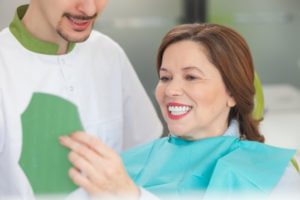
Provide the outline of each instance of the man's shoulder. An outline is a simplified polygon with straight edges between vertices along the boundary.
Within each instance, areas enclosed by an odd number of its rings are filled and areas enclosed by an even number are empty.
[[[11,33],[8,28],[3,28],[5,29],[0,30],[0,59],[3,52],[8,52],[8,50],[14,47],[15,43],[15,41],[13,41],[13,37]]]
[[[9,28],[5,28],[1,30],[0,31],[0,40],[2,45],[2,42],[6,41],[10,36],[11,38],[11,31],[10,33]]]
[[[4,52],[8,52],[9,49],[16,48],[16,47],[18,44],[17,40],[16,39],[9,29],[10,28],[5,28],[1,30],[0,31],[0,51],[3,51],[2,53]],[[0,53],[1,55],[1,52]]]

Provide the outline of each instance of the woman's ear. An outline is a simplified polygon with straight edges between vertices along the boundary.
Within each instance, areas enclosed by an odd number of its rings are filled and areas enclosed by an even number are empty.
[[[236,103],[235,99],[231,96],[230,95],[227,101],[227,106],[229,107],[233,107],[237,104]]]

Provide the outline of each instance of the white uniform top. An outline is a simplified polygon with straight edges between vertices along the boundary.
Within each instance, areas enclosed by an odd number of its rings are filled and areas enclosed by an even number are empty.
[[[98,136],[105,143],[118,152],[138,144],[144,143],[159,137],[162,132],[162,126],[151,103],[129,61],[122,49],[108,37],[98,32],[93,31],[87,41],[78,44],[68,53],[64,55],[48,55],[31,51],[21,45],[8,27],[0,32],[0,197],[14,195],[21,197],[29,197],[33,194],[29,183],[18,163],[20,158],[22,143],[22,129],[20,116],[27,107],[34,92],[41,92],[56,95],[69,100],[77,106],[84,129],[89,133]]]

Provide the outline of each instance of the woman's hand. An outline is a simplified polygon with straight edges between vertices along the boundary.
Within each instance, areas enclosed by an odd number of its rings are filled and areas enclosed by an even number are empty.
[[[82,132],[77,132],[67,136],[63,136],[59,138],[61,144],[71,149],[69,155],[69,159],[74,166],[69,171],[69,175],[75,184],[83,188],[93,196],[101,197],[122,198],[139,199],[139,189],[135,185],[128,175],[122,163],[122,161],[118,154],[95,137]]]

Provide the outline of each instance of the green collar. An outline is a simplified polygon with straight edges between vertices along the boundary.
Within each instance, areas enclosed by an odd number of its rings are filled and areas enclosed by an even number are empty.
[[[58,50],[59,46],[57,44],[40,40],[32,35],[25,27],[23,23],[21,21],[25,14],[28,8],[28,5],[24,5],[19,7],[18,7],[15,15],[14,18],[9,27],[11,32],[22,45],[27,49],[33,52],[40,53],[40,54],[57,55]],[[74,48],[75,44],[76,43],[69,43],[67,52],[69,53]]]

